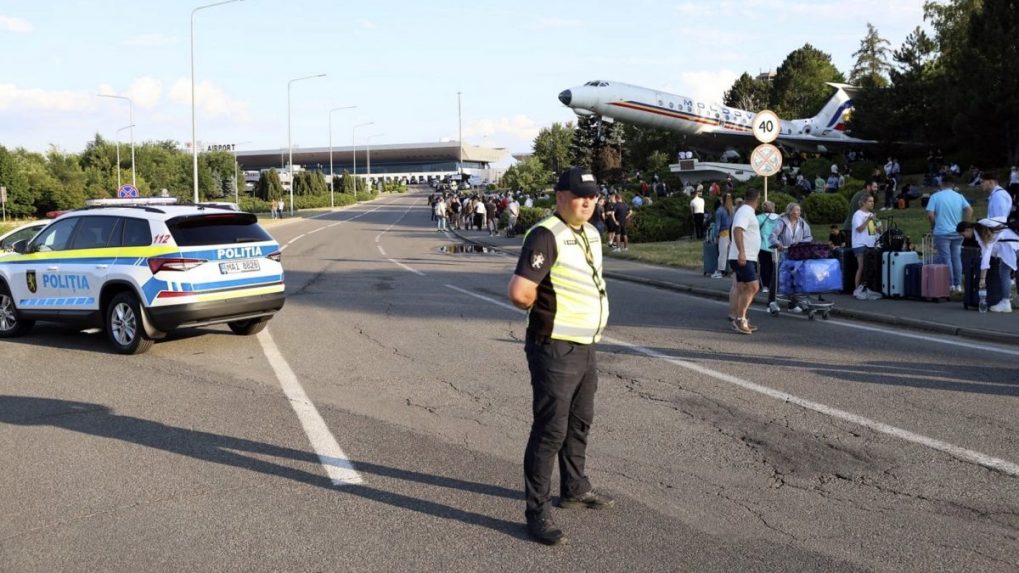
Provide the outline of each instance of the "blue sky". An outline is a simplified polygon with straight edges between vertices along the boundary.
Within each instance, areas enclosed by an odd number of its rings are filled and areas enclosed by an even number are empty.
[[[198,139],[201,144],[237,143],[240,150],[287,147],[287,86],[290,79],[323,73],[328,76],[292,84],[292,138],[295,147],[326,147],[329,142],[329,108],[356,104],[358,109],[333,112],[333,142],[336,147],[350,145],[354,123],[375,122],[357,130],[358,145],[373,134],[372,144],[432,142],[457,138],[457,91],[461,91],[464,142],[527,151],[539,128],[575,117],[555,99],[560,90],[594,79],[614,80],[715,101],[740,73],[775,69],[789,52],[808,42],[832,55],[835,65],[847,73],[869,20],[896,49],[911,30],[922,22],[922,0],[858,0],[852,3],[820,0],[623,1],[396,1],[246,0],[197,12],[195,29]],[[52,144],[66,151],[79,152],[96,132],[113,141],[117,129],[130,124],[127,101],[96,97],[100,92],[130,97],[134,105],[135,140],[191,141],[190,10],[207,2],[136,0],[0,0],[0,145],[44,151]]]

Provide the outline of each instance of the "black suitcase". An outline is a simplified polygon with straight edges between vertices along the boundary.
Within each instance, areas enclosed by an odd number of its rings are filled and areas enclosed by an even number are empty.
[[[843,284],[842,291],[847,294],[851,294],[855,289],[855,276],[858,266],[856,257],[851,247],[841,247],[833,250],[832,256],[840,262],[842,272]]]
[[[962,259],[964,290],[963,303],[965,309],[977,309],[979,305],[979,289],[981,249],[977,247],[962,247]],[[998,275],[1001,260],[992,256],[989,268],[985,277],[985,282],[987,293],[987,305],[991,306],[1001,301],[1003,295],[1000,291]]]
[[[882,293],[882,287],[883,251],[877,248],[866,248],[863,257],[863,263],[862,284],[869,290],[876,293]]]
[[[906,265],[904,269],[905,274],[904,279],[904,297],[914,299],[922,299],[922,273],[923,263],[912,263]]]

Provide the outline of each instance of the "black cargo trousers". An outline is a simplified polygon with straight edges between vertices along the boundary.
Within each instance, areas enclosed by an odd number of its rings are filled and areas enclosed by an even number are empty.
[[[552,471],[557,456],[559,461],[560,477],[560,495],[564,497],[576,497],[588,492],[592,488],[585,472],[587,438],[594,417],[594,397],[597,387],[596,355],[594,346],[539,337],[528,332],[525,345],[533,393],[533,422],[524,457],[526,516],[530,518],[542,518],[548,514]]]

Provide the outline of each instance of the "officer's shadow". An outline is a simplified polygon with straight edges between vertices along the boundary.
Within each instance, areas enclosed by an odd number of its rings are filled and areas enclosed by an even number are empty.
[[[321,460],[313,453],[250,440],[171,426],[149,420],[115,414],[108,407],[96,404],[32,397],[0,395],[0,423],[24,426],[49,426],[100,437],[121,440],[209,462],[241,468],[324,488],[404,509],[484,527],[521,539],[527,539],[520,523],[512,522],[430,501],[378,489],[361,484],[337,487],[325,476],[255,458],[245,454],[269,456],[317,465]],[[354,469],[363,473],[503,498],[522,499],[519,492],[498,486],[417,472],[353,460]]]

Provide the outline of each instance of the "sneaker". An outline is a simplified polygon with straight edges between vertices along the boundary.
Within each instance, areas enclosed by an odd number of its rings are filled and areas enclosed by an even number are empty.
[[[866,287],[862,284],[857,286],[855,290],[853,292],[853,296],[859,298],[860,295],[864,292],[865,288]]]
[[[719,271],[715,271],[714,273],[710,275],[710,278],[717,279],[723,278],[723,274]]]
[[[991,312],[1008,313],[1012,312],[1011,303],[1008,299],[1002,299],[1002,300],[988,308]]]
[[[603,494],[596,493],[592,490],[576,497],[561,497],[558,504],[560,508],[567,509],[578,508],[582,507],[590,509],[604,509],[612,507],[615,502],[613,499]]]
[[[537,541],[547,545],[552,545],[563,544],[567,542],[562,530],[558,528],[551,516],[541,518],[527,518],[527,529],[531,537]]]
[[[744,324],[745,324],[747,328],[749,328],[751,332],[756,332],[759,328],[755,325],[751,324],[748,320],[744,319]]]
[[[788,308],[789,311],[795,314],[799,314],[803,312],[803,309],[798,305],[794,305]]]
[[[878,300],[883,298],[881,294],[870,290],[865,288],[865,298],[862,300]]]
[[[761,291],[762,293],[767,294],[770,292],[770,291],[769,287],[763,287]]]
[[[732,329],[737,332],[748,335],[754,332],[750,329],[745,320],[741,319],[736,319],[731,322]]]

